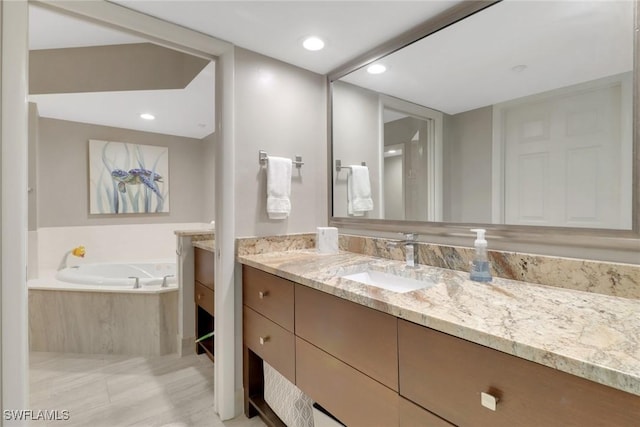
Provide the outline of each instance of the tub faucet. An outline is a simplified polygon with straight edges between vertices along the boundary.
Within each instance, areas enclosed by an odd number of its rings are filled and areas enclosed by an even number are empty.
[[[405,251],[405,259],[407,267],[414,267],[417,262],[417,248],[416,248],[418,233],[399,233],[404,235],[405,240],[395,242],[391,242],[387,245],[391,247],[396,247],[403,246]]]
[[[135,282],[133,287],[134,289],[138,289],[140,288],[139,277],[137,276],[129,276],[130,279],[135,279]]]
[[[83,246],[79,246],[70,250],[65,253],[57,270],[58,271],[63,270],[61,269],[67,268],[67,260],[69,255],[73,255],[74,256],[83,258],[85,256],[86,252],[85,247]]]
[[[174,275],[165,275],[162,282],[161,287],[165,288],[168,287],[167,280],[169,278],[174,277]]]

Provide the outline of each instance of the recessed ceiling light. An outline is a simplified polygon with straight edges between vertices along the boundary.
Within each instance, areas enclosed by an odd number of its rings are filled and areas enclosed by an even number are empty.
[[[527,69],[527,65],[521,64],[522,65],[517,65],[511,68],[512,71],[516,73],[520,73],[526,70]]]
[[[303,47],[308,50],[313,51],[317,51],[323,49],[325,44],[323,40],[317,37],[313,36],[306,38],[303,42]]]
[[[373,64],[367,68],[367,72],[371,74],[380,74],[385,72],[387,67],[382,64]]]
[[[144,119],[145,120],[154,120],[155,118],[155,116],[149,113],[142,113],[144,114],[140,114],[140,118]]]
[[[387,151],[387,153],[392,154],[396,153],[396,150],[391,150]]]

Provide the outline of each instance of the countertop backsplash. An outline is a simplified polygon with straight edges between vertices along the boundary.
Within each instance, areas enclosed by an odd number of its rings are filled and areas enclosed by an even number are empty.
[[[261,254],[271,252],[279,252],[291,250],[307,249],[311,249],[315,248],[316,237],[316,233],[301,233],[295,234],[259,237],[246,237],[236,239],[236,256]]]
[[[640,265],[616,263],[512,252],[488,250],[493,276],[532,283],[632,299],[640,299]],[[236,238],[236,256],[315,248],[316,233],[300,233],[298,234],[258,237]],[[418,243],[418,263],[420,264],[460,271],[469,271],[469,265],[473,258],[474,249],[469,247],[460,247],[422,243]],[[404,248],[388,244],[398,240],[373,237],[339,234],[339,250],[360,254],[401,261],[405,259]]]
[[[625,264],[510,252],[488,250],[493,276],[539,284],[633,299],[640,299],[640,265]],[[473,258],[474,248],[448,246],[425,243],[418,243],[418,263],[438,267],[461,271],[469,271],[469,265]],[[345,251],[401,261],[405,259],[403,247],[390,247],[388,243],[397,240],[340,234],[339,239],[340,249]]]

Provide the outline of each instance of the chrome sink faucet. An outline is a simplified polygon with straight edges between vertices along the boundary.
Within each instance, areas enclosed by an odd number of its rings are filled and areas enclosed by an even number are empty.
[[[399,233],[404,235],[404,240],[396,242],[389,243],[389,246],[395,247],[402,246],[404,247],[405,257],[407,267],[414,267],[417,262],[417,248],[416,248],[418,233]]]

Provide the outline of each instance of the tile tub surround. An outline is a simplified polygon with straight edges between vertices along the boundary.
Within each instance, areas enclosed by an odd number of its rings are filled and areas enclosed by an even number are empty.
[[[174,233],[175,228],[194,229],[201,227],[200,223],[155,223],[153,224],[132,224],[56,227],[38,228],[36,238],[38,247],[33,259],[28,260],[33,266],[37,265],[37,271],[41,274],[32,278],[43,277],[46,273],[57,269],[64,254],[69,250],[79,245],[86,246],[86,254],[84,258],[69,257],[68,261],[69,265],[77,265],[85,263],[108,262],[132,262],[174,258],[176,249],[176,237]]]
[[[57,290],[29,289],[29,329],[30,351],[102,354],[122,354],[148,356],[158,356],[176,352],[176,341],[178,318],[178,290],[156,293],[124,293]]]
[[[493,276],[544,285],[633,299],[640,299],[640,265],[605,262],[489,250],[489,256]],[[418,263],[438,267],[467,272],[474,255],[474,248],[448,246],[425,243],[418,243]],[[405,260],[404,249],[400,247],[389,247],[388,243],[398,240],[340,234],[339,239],[340,250],[399,261]]]
[[[470,281],[467,273],[428,266],[407,269],[402,262],[345,252],[335,255],[318,254],[314,249],[237,256],[238,261],[284,278],[393,315],[430,328],[640,396],[640,343],[637,338],[640,334],[640,300],[622,298],[496,278],[489,285]],[[340,276],[361,271],[367,268],[381,269],[416,278],[430,278],[437,284],[427,289],[400,294],[351,281]]]

